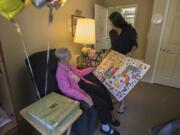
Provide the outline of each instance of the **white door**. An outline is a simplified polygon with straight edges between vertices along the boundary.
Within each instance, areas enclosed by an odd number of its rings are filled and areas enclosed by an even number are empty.
[[[107,31],[108,15],[108,9],[102,6],[95,4],[95,17],[96,33],[96,39],[95,50],[98,50],[110,48],[110,43],[108,43],[108,40],[107,42],[109,36],[108,29]]]
[[[168,16],[166,21],[166,25],[163,38],[162,41],[162,45],[161,49],[160,54],[157,71],[155,81],[157,83],[174,87],[180,88],[180,0],[171,0],[169,8]]]

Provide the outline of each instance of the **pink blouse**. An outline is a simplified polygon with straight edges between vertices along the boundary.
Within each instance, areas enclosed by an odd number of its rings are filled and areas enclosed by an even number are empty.
[[[75,79],[74,81],[72,74],[73,73],[78,77],[83,80],[87,82],[87,83],[91,83],[91,84],[93,83],[87,80],[82,76],[84,76],[90,73],[91,71],[92,73],[92,68],[82,69],[84,70],[79,70],[75,67],[73,65],[69,65],[67,66],[61,63],[58,63],[58,65],[56,73],[56,78],[58,85],[59,88],[63,94],[71,98],[79,100],[83,100],[87,97],[89,97],[88,93],[87,95],[83,90],[82,91],[78,85],[78,83]],[[72,73],[71,73],[70,72],[69,68],[70,68]]]

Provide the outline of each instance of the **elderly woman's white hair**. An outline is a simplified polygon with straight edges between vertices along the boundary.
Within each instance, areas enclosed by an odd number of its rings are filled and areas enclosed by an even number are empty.
[[[61,62],[65,62],[66,61],[68,56],[69,56],[70,52],[71,51],[67,48],[59,48],[55,50],[55,55],[60,61]]]

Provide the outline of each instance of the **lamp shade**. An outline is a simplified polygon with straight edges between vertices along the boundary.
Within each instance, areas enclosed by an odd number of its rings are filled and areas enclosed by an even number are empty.
[[[78,19],[77,22],[77,24],[76,28],[74,41],[75,43],[86,44],[95,44],[96,39],[95,38],[95,20],[93,19]]]

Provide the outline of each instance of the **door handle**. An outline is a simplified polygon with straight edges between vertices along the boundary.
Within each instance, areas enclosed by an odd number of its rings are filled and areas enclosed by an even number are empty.
[[[159,49],[163,52],[166,52],[166,49],[163,48]]]
[[[165,48],[164,48],[159,49],[163,52],[169,53],[167,52],[171,51],[169,50]]]

